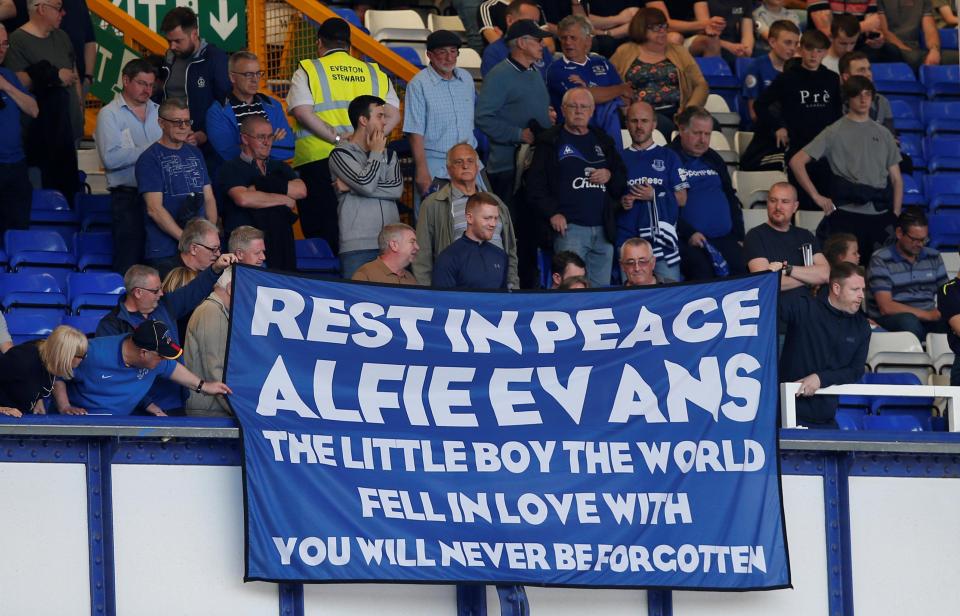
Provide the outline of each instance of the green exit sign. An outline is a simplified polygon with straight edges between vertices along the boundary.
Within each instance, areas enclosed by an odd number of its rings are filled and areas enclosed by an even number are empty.
[[[247,41],[246,0],[112,0],[113,4],[146,26],[152,31],[159,33],[159,26],[167,12],[179,6],[190,7],[198,16],[201,38],[214,45],[228,52],[245,49]]]

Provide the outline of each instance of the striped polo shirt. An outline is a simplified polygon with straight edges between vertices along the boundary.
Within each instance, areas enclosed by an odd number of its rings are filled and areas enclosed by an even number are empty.
[[[937,250],[925,247],[915,261],[911,263],[901,255],[893,244],[875,252],[871,259],[868,271],[868,283],[867,312],[873,318],[881,316],[874,295],[879,291],[889,291],[894,301],[922,310],[929,310],[936,307],[936,296],[938,287],[946,283],[948,278],[942,258]]]

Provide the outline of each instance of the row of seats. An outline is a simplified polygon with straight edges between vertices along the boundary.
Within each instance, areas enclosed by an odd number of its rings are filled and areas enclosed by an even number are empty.
[[[928,334],[925,348],[912,332],[873,332],[871,336],[868,351],[866,368],[872,373],[886,373],[890,372],[909,373],[915,375],[920,383],[926,383],[931,375],[948,375],[954,362],[954,355],[949,346],[946,334]]]
[[[15,345],[30,341],[48,337],[56,327],[62,324],[74,327],[88,336],[94,336],[98,323],[107,312],[106,310],[88,311],[80,315],[58,314],[40,309],[28,309],[4,315],[8,330]]]
[[[0,308],[7,314],[26,309],[43,309],[61,314],[68,312],[78,315],[90,310],[108,310],[117,305],[118,298],[124,291],[123,277],[114,272],[71,272],[67,274],[65,284],[61,285],[50,273],[19,273],[0,273]]]
[[[924,137],[916,133],[902,133],[900,137],[901,151],[910,156],[916,169],[925,170],[932,174],[960,171],[960,134],[939,134],[935,136]]]
[[[841,430],[906,431],[947,431],[946,417],[934,415],[935,401],[931,397],[869,396],[858,396],[845,395],[839,396],[836,420]],[[914,373],[866,373],[859,382],[863,384],[917,386],[923,384]]]

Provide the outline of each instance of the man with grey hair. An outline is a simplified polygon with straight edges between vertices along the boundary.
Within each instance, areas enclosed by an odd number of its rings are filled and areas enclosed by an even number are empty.
[[[250,51],[237,51],[230,56],[228,67],[232,91],[223,99],[212,103],[206,114],[206,131],[210,144],[222,161],[228,161],[240,156],[241,150],[240,126],[246,118],[256,115],[267,119],[274,129],[270,140],[272,147],[269,157],[283,162],[293,157],[295,138],[281,103],[274,98],[259,92],[260,82],[264,75],[258,57]]]
[[[245,225],[236,228],[230,235],[227,249],[236,256],[239,263],[263,268],[266,256],[264,233],[255,227]]]
[[[212,291],[194,311],[189,321],[185,335],[183,360],[186,367],[204,381],[215,382],[223,380],[227,339],[229,330],[229,316],[231,300],[233,267],[227,267],[218,279]],[[211,396],[192,391],[186,401],[185,410],[187,416],[211,416],[216,417],[229,416],[233,414],[228,403],[222,395]]]
[[[9,45],[3,65],[15,73],[22,84],[37,96],[39,111],[38,120],[28,126],[24,140],[28,165],[39,167],[44,188],[60,190],[71,204],[79,188],[76,144],[82,138],[83,130],[82,82],[77,70],[75,51],[69,36],[60,26],[64,15],[61,7],[51,1],[28,0],[29,20],[17,30],[9,33]]]
[[[619,262],[622,269],[625,287],[632,287],[649,286],[670,282],[655,273],[656,257],[653,252],[651,243],[643,238],[635,237],[625,240],[619,250]]]
[[[415,285],[419,284],[416,278],[407,269],[413,261],[419,250],[416,233],[413,228],[403,223],[393,223],[384,226],[378,235],[379,255],[376,259],[365,264],[356,270],[352,276],[352,280],[399,285]]]
[[[620,144],[622,139],[619,109],[621,105],[629,102],[634,93],[632,85],[623,82],[616,70],[604,56],[590,52],[593,39],[593,26],[586,17],[579,15],[569,15],[561,20],[557,28],[557,34],[563,54],[551,63],[546,74],[546,82],[552,105],[558,111],[557,123],[562,122],[562,97],[569,89],[580,87],[588,88],[593,96],[596,110],[590,120],[590,125],[600,128],[613,138],[615,143]]]
[[[178,243],[178,249],[181,262],[183,266],[195,272],[199,272],[208,268],[222,254],[218,229],[214,224],[205,219],[198,218],[190,221],[184,228]]]

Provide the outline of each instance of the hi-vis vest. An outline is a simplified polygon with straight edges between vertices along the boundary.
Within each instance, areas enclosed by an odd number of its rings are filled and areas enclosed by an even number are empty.
[[[315,59],[301,60],[300,65],[309,79],[309,86],[314,99],[314,111],[317,117],[329,124],[339,134],[350,133],[352,129],[348,114],[348,108],[351,101],[359,95],[373,95],[385,100],[389,85],[387,76],[377,64],[356,59],[343,51],[336,51]],[[316,136],[295,122],[294,127],[296,137],[293,167],[328,158],[335,145]]]

